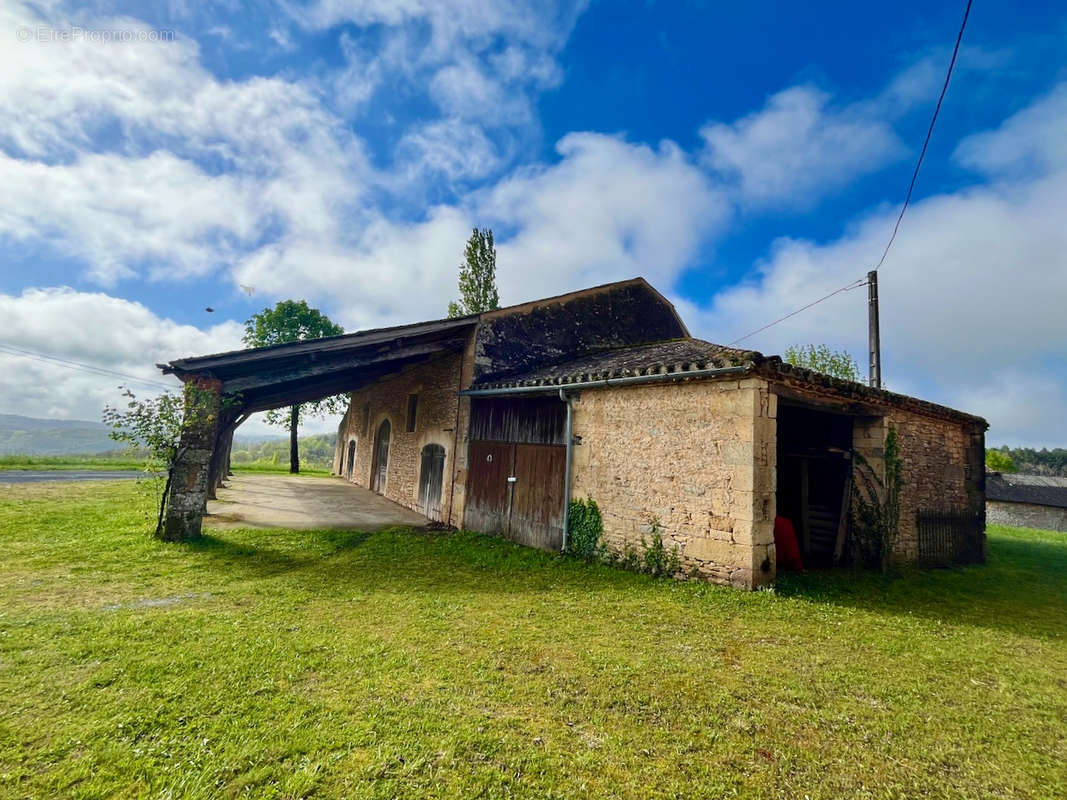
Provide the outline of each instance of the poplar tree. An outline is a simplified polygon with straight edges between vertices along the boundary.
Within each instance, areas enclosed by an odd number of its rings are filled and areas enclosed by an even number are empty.
[[[464,261],[459,268],[459,280],[460,300],[449,302],[448,317],[452,318],[499,309],[499,299],[496,281],[496,254],[492,229],[475,228],[466,245],[464,255]]]

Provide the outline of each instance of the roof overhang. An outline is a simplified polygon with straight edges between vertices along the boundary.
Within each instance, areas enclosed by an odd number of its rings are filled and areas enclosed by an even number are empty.
[[[222,393],[238,397],[242,411],[253,412],[318,400],[333,395],[356,390],[413,365],[465,348],[478,317],[466,317],[325,338],[177,360],[157,366],[166,374],[173,374],[185,381],[202,378],[220,382]]]

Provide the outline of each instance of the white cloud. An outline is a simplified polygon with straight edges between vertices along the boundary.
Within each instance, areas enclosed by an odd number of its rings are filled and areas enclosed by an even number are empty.
[[[744,116],[730,124],[712,123],[704,126],[700,133],[705,143],[704,162],[736,185],[742,203],[753,206],[811,206],[823,196],[839,189],[864,174],[877,170],[903,155],[905,150],[889,123],[868,104],[832,108],[829,95],[811,86],[796,86],[773,95],[762,110]]]
[[[0,317],[5,320],[4,343],[15,348],[113,371],[149,382],[179,385],[177,381],[163,376],[153,365],[197,351],[214,352],[240,347],[241,325],[228,321],[206,331],[157,316],[143,305],[101,293],[85,293],[62,287],[49,289],[27,289],[19,295],[0,294]],[[118,385],[127,382],[124,378],[95,374],[48,362],[0,352],[0,371],[4,373],[3,411],[39,417],[46,408],[51,417],[98,420],[104,404],[119,401]],[[128,383],[140,395],[155,395],[159,390],[152,385]]]
[[[518,232],[498,246],[499,279],[504,300],[514,302],[640,274],[664,285],[670,285],[706,237],[720,229],[729,213],[727,202],[690,159],[674,143],[664,142],[657,149],[628,143],[620,138],[590,133],[570,133],[556,145],[562,160],[553,166],[521,170],[496,184],[479,205],[479,219],[499,220]]]
[[[1012,151],[1044,169],[930,197],[912,205],[879,279],[880,287],[884,376],[889,388],[913,392],[987,416],[992,426],[989,437],[994,443],[1010,438],[1051,445],[1067,443],[1067,421],[1055,399],[1067,395],[1067,376],[1049,372],[1048,363],[1067,354],[1067,328],[1062,324],[1063,298],[1067,296],[1067,230],[1062,223],[1067,186],[1067,170],[1059,159],[1060,139],[1049,132],[1067,128],[1067,105],[1061,103],[1062,87],[1008,120],[995,132],[965,139],[958,151],[973,160],[988,159],[999,168],[1007,162],[1001,154]],[[895,210],[888,208],[863,216],[842,239],[823,244],[797,240],[779,240],[752,281],[719,293],[694,327],[715,340],[726,342],[863,275],[880,253],[895,218]],[[780,352],[790,343],[823,342],[863,355],[866,343],[865,289],[838,296],[743,343],[766,352]]]
[[[71,164],[52,165],[7,157],[0,152],[0,183],[7,187],[7,195],[0,211],[0,233],[13,239],[45,241],[62,253],[88,262],[90,276],[108,285],[118,278],[134,276],[140,263],[154,264],[153,271],[171,270],[178,276],[201,274],[217,269],[221,259],[234,252],[236,244],[249,243],[259,225],[257,186],[237,175],[208,175],[194,165],[161,151],[143,158],[125,158],[114,155],[88,155]]]
[[[170,386],[173,393],[180,389],[180,383],[173,377],[164,376],[154,365],[189,355],[224,351],[242,348],[243,325],[230,320],[206,329],[181,324],[159,316],[141,304],[97,292],[79,292],[65,286],[47,289],[28,289],[17,295],[0,294],[0,317],[6,321],[4,344],[21,351],[51,358],[36,358],[0,350],[0,371],[5,377],[0,412],[29,416],[99,421],[104,406],[122,403],[120,385],[127,385],[140,397],[152,397],[164,390],[158,384]],[[280,429],[266,425],[262,415],[255,415],[241,427],[241,433],[279,435]],[[338,418],[321,419],[310,419],[300,427],[303,433],[335,432]],[[127,376],[111,375],[57,363],[54,358]]]
[[[1067,84],[1062,84],[1043,98],[1009,118],[997,129],[972,136],[963,141],[956,150],[955,157],[960,163],[975,170],[1000,177],[1008,177],[1013,174],[1032,175],[1067,169]]]

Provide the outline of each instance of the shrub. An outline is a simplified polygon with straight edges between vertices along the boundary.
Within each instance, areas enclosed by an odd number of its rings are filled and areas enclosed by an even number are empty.
[[[669,551],[664,544],[659,519],[653,518],[650,525],[650,537],[647,542],[642,535],[642,545],[644,549],[643,560],[643,571],[655,577],[671,576],[679,572],[681,567],[679,555],[679,549],[676,544]]]
[[[594,499],[572,501],[569,505],[567,553],[590,562],[598,555],[603,527],[601,513]]]

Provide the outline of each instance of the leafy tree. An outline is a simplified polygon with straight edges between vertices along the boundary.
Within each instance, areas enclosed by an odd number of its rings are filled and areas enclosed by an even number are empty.
[[[110,438],[125,445],[126,452],[145,456],[145,472],[156,493],[158,504],[155,534],[159,538],[162,534],[165,514],[171,490],[174,464],[180,452],[180,441],[185,413],[210,413],[205,392],[191,384],[185,384],[182,395],[176,395],[166,391],[155,397],[140,400],[127,386],[120,386],[127,401],[125,410],[108,405],[103,410],[103,421],[113,428]]]
[[[460,300],[450,302],[448,308],[448,316],[452,318],[494,310],[499,307],[499,298],[496,283],[496,253],[492,229],[474,229],[465,247],[465,261],[460,265],[459,280]]]
[[[826,344],[817,345],[793,345],[787,348],[783,357],[786,362],[795,366],[815,371],[838,378],[856,382],[860,381],[859,367],[848,351],[833,351]]]
[[[997,472],[1016,473],[1018,469],[1010,453],[1006,448],[1001,449],[987,449],[985,453],[985,465],[989,470]]]
[[[262,347],[291,342],[333,336],[344,333],[343,328],[333,322],[318,310],[310,307],[305,301],[279,301],[274,308],[267,308],[246,320],[243,341],[248,347]],[[299,473],[299,455],[298,430],[301,417],[342,412],[344,405],[344,395],[337,395],[312,402],[294,405],[287,410],[277,409],[266,412],[267,422],[284,427],[290,433],[290,473]]]

